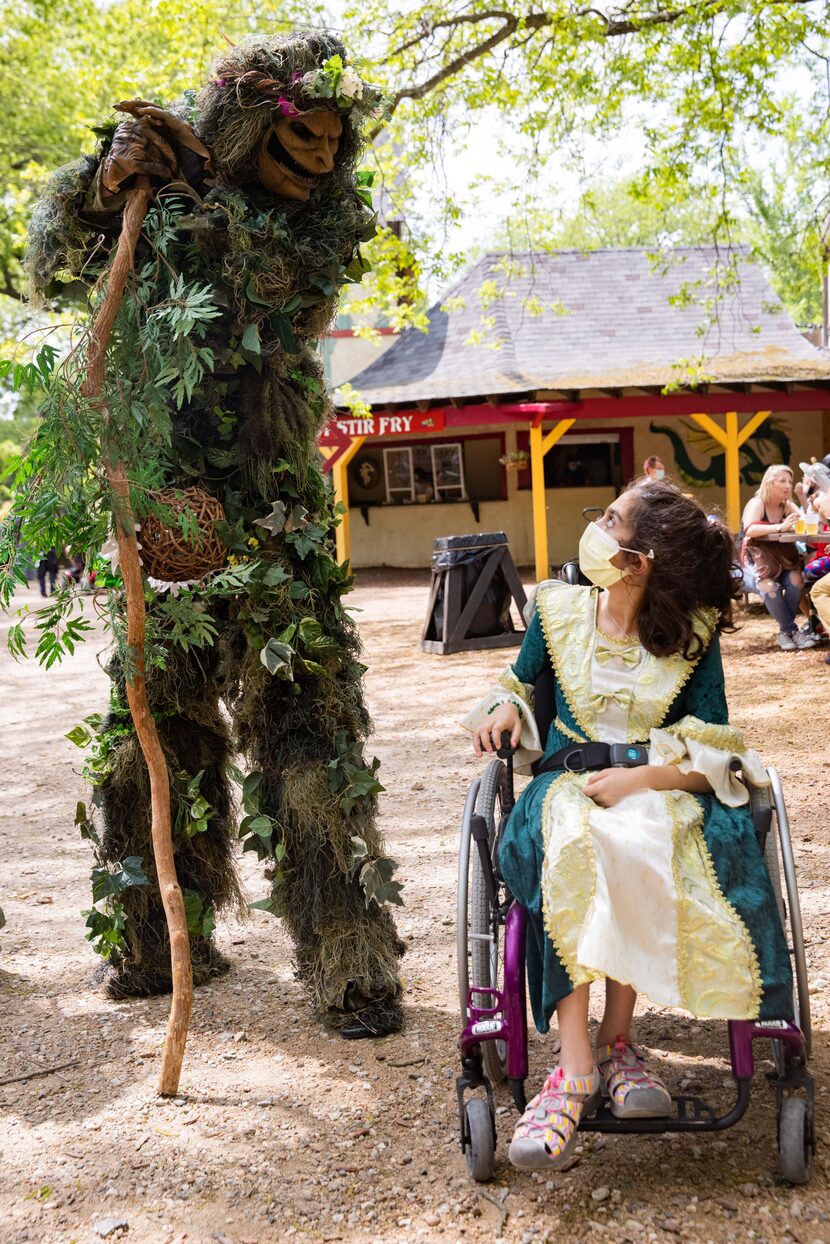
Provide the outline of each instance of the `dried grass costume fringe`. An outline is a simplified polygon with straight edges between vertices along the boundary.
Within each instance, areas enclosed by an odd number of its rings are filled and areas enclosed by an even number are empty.
[[[339,600],[352,582],[332,556],[332,513],[314,442],[330,411],[315,343],[335,313],[337,288],[373,225],[354,178],[361,136],[349,110],[340,111],[343,131],[334,169],[305,203],[273,199],[256,181],[256,154],[275,119],[274,104],[248,92],[242,75],[255,70],[295,91],[300,78],[345,51],[337,38],[316,31],[247,41],[223,54],[212,82],[177,110],[211,152],[211,165],[178,148],[180,180],[161,191],[156,226],[169,234],[163,280],[143,294],[148,314],[168,298],[171,265],[189,282],[209,286],[222,312],[207,337],[217,363],[182,408],[172,412],[173,440],[163,485],[201,488],[222,503],[231,557],[243,566],[253,547],[268,572],[247,589],[205,595],[203,608],[217,634],[211,646],[166,649],[164,667],[150,670],[148,689],[176,790],[202,772],[199,793],[213,810],[202,833],[176,832],[176,863],[182,886],[211,914],[243,903],[233,858],[237,819],[228,773],[234,747],[262,774],[258,805],[275,826],[271,838],[249,837],[245,844],[268,860],[273,880],[272,910],[285,918],[295,943],[298,971],[324,1018],[341,1027],[348,1012],[360,1012],[368,1030],[395,1031],[401,1023],[398,960],[403,949],[387,907],[370,897],[360,880],[360,860],[387,862],[376,822],[377,783],[361,752],[371,726],[363,699],[358,632]],[[117,997],[163,992],[170,988],[169,946],[152,864],[148,779],[125,706],[123,669],[116,658],[109,669],[113,684],[111,711],[99,730],[99,804],[103,823],[98,862],[105,865],[140,855],[151,884],[124,890],[123,948],[112,953],[108,989]],[[98,158],[86,157],[56,173],[32,220],[28,266],[33,292],[50,297],[56,281],[99,278],[125,196],[100,193],[105,141]],[[212,917],[191,940],[196,984],[228,969],[212,943]],[[291,676],[274,676],[260,658],[266,643],[294,626]],[[280,504],[293,521],[256,525]],[[322,99],[314,107],[339,107]]]

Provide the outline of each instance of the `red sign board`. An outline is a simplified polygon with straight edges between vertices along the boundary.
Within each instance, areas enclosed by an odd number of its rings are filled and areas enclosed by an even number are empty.
[[[445,425],[443,408],[426,412],[416,411],[392,414],[374,414],[364,417],[342,415],[331,421],[323,431],[320,440],[322,445],[335,445],[362,436],[376,436],[385,437],[429,433],[443,430]]]
[[[323,471],[327,474],[357,437],[378,436],[384,438],[442,431],[446,425],[443,408],[426,412],[414,411],[398,414],[374,414],[364,417],[343,415],[329,422],[320,435],[320,445],[332,451],[324,462]]]

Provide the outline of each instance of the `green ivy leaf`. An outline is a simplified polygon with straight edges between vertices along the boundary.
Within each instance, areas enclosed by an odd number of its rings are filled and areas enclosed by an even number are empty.
[[[256,356],[261,354],[261,348],[259,326],[255,321],[247,325],[244,331],[241,342],[241,348]]]
[[[262,910],[267,912],[278,917],[281,913],[280,908],[273,896],[268,897],[248,904],[249,910]]]
[[[291,532],[299,531],[308,526],[309,523],[308,512],[304,506],[298,504],[293,506],[289,516],[287,516],[285,522],[285,532]]]
[[[253,771],[243,778],[242,789],[243,801],[247,802],[253,799],[254,795],[259,791],[263,780],[263,774],[259,771]]]
[[[125,943],[122,935],[126,921],[123,907],[116,901],[109,912],[101,912],[94,908],[80,913],[86,917],[85,925],[88,930],[85,936],[91,943],[96,953],[107,959],[114,949],[123,950]]]
[[[195,891],[186,888],[183,892],[187,926],[189,934],[199,937],[209,937],[215,928],[215,915],[213,907],[205,902],[201,895]]]
[[[299,347],[289,317],[278,312],[271,316],[270,321],[280,344],[286,353],[293,354],[298,353]]]
[[[239,518],[233,525],[223,520],[216,521],[213,527],[229,550],[236,553],[249,554],[249,549],[243,519]]]
[[[351,838],[352,847],[351,854],[352,863],[367,859],[368,851],[366,844],[363,838],[357,835],[352,835]]]
[[[260,306],[270,307],[272,304],[268,301],[262,298],[256,291],[253,284],[254,279],[253,274],[248,274],[247,278],[244,283],[244,292],[249,301]],[[245,343],[243,337],[243,347]]]
[[[270,638],[260,653],[260,659],[270,674],[287,681],[293,681],[292,661],[295,654],[294,650],[289,644],[283,643],[276,639]]]
[[[92,739],[92,735],[84,726],[79,724],[66,733],[65,737],[75,745],[82,749],[88,746]]]
[[[382,857],[364,864],[360,872],[360,883],[364,891],[365,901],[367,908],[372,900],[379,904],[388,903],[403,906],[403,899],[401,898],[402,884],[392,880],[392,876],[397,868],[397,861],[388,857]]]
[[[93,902],[96,903],[103,899],[120,893],[132,886],[144,886],[150,883],[142,868],[143,861],[141,856],[129,856],[111,869],[104,866],[92,869],[92,890]]]
[[[273,587],[278,586],[290,579],[289,573],[279,564],[268,565],[268,568],[262,573],[261,582],[266,586]]]
[[[273,535],[277,535],[286,527],[287,523],[286,507],[284,501],[277,501],[273,503],[270,513],[262,518],[254,519],[254,524],[267,530]]]
[[[273,828],[273,823],[271,818],[266,815],[259,815],[250,819],[247,825],[247,830],[261,837],[269,836],[272,832]]]

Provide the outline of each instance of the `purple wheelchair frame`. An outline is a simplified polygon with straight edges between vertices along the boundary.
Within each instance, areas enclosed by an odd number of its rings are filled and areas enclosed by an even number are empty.
[[[505,918],[503,990],[471,987],[468,994],[467,1021],[458,1042],[463,1074],[456,1079],[459,1107],[463,1116],[465,1092],[483,1087],[492,1106],[492,1087],[482,1068],[481,1043],[500,1040],[506,1046],[505,1069],[517,1109],[522,1111],[526,1104],[524,1084],[528,1074],[527,1017],[525,982],[525,949],[528,912],[514,901]],[[793,1022],[728,1021],[728,1032],[732,1074],[736,1082],[736,1101],[726,1113],[720,1115],[706,1102],[694,1096],[673,1096],[676,1116],[622,1120],[613,1115],[605,1102],[594,1116],[581,1120],[580,1131],[654,1134],[685,1131],[722,1131],[740,1121],[749,1104],[751,1081],[755,1071],[753,1044],[758,1039],[778,1040],[790,1048],[786,1071],[777,1084],[779,1103],[786,1089],[804,1089],[812,1108],[814,1083],[806,1070],[806,1050],[802,1030]]]

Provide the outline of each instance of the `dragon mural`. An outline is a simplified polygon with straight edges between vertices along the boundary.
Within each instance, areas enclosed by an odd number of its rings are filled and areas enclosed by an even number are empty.
[[[709,433],[690,421],[680,420],[683,430],[682,435],[673,428],[649,422],[650,433],[668,436],[673,449],[677,474],[689,487],[725,486],[725,451]],[[748,485],[758,485],[771,461],[790,462],[791,446],[785,421],[771,417],[763,422],[755,433],[740,448],[741,459],[740,472],[741,482]],[[697,466],[689,454],[689,449],[708,457],[709,461],[702,467]]]

